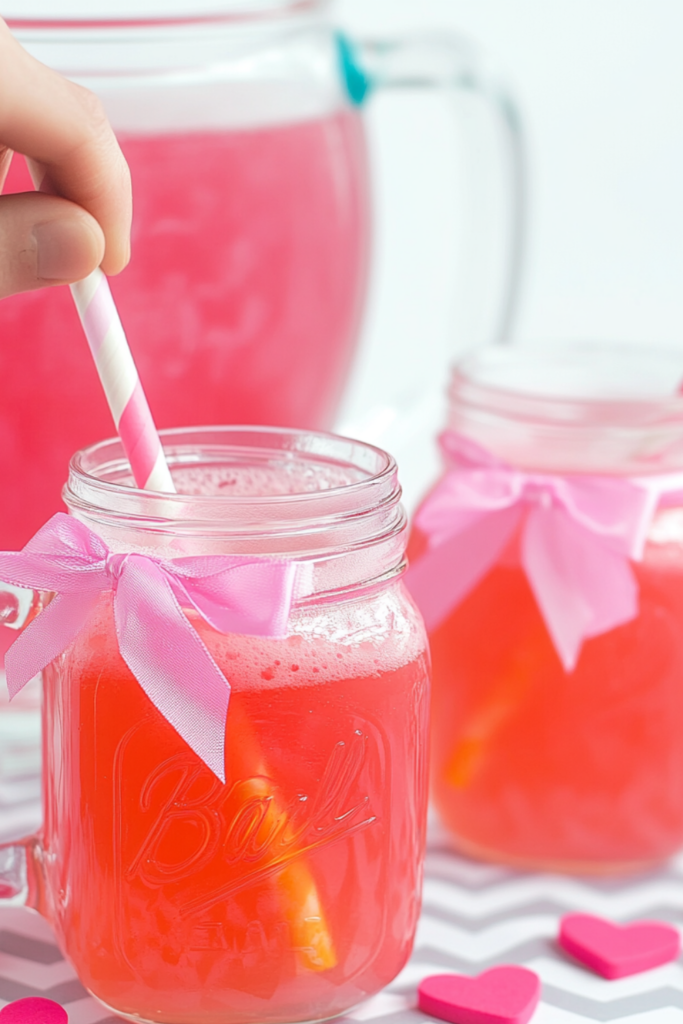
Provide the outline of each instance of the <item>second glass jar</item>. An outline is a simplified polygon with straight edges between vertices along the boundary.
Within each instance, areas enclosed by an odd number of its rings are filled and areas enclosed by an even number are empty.
[[[441,817],[463,850],[475,856],[533,868],[605,873],[637,870],[666,858],[683,844],[683,396],[675,390],[683,370],[682,356],[617,347],[585,345],[513,350],[493,349],[469,358],[454,372],[448,426],[441,439],[447,465],[445,474],[419,508],[409,550],[411,565],[408,581],[428,623],[433,662],[432,793]]]

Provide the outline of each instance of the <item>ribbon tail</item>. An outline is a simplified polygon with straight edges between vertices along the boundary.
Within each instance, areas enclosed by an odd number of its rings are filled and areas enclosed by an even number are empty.
[[[221,781],[225,783],[225,734],[230,686],[199,636],[183,613],[166,575],[160,567],[149,560],[142,562],[130,558],[118,582],[114,602],[115,621],[120,654],[154,705],[190,747]]]
[[[76,637],[83,627],[90,611],[99,596],[95,591],[80,593],[58,594],[18,636],[6,653],[5,664],[8,691],[11,699],[39,672],[64,651]]]
[[[572,672],[576,666],[583,642],[588,638],[606,632],[635,618],[638,612],[638,585],[627,556],[605,545],[601,538],[580,524],[561,508],[534,508],[529,514],[522,537],[522,562],[532,590],[551,638],[566,672]]]
[[[502,510],[486,513],[473,525],[424,553],[407,572],[405,582],[423,617],[428,630],[436,629],[450,613],[474,588],[496,562],[518,525],[521,514],[520,506],[513,506]]]

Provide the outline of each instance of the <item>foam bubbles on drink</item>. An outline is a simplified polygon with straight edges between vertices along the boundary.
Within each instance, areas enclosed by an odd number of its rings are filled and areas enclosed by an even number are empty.
[[[321,492],[335,488],[347,486],[367,478],[366,474],[353,467],[294,459],[283,459],[275,463],[259,466],[209,466],[205,465],[177,466],[172,469],[172,474],[178,493],[190,496],[216,496],[261,497]]]
[[[290,620],[291,634],[285,638],[268,638],[218,633],[197,622],[193,623],[216,659],[220,663],[236,690],[267,689],[282,687],[318,686],[345,679],[377,677],[399,669],[417,658],[424,645],[423,631],[416,629],[411,605],[402,588],[397,585],[369,598],[361,596],[333,606],[328,603],[293,610]]]

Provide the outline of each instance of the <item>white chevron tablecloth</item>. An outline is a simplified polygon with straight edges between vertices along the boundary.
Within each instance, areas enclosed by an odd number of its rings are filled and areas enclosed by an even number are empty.
[[[417,983],[428,974],[453,971],[472,975],[497,964],[518,963],[534,969],[543,980],[542,1000],[532,1024],[576,1024],[587,1021],[627,1021],[632,1024],[683,1024],[683,967],[680,961],[634,977],[613,981],[603,980],[569,961],[554,944],[560,916],[569,911],[593,912],[619,922],[652,917],[683,927],[683,855],[652,875],[624,881],[580,880],[544,875],[520,874],[463,859],[453,852],[444,833],[433,823],[426,863],[423,910],[412,958],[397,979],[385,990],[339,1022],[373,1021],[377,1024],[425,1024],[429,1019],[414,1008]],[[19,907],[0,908],[0,1004],[31,995],[43,995],[64,1004],[72,1024],[114,1024],[115,1019],[89,996],[58,949],[48,924],[38,915]],[[21,726],[11,730],[12,745],[0,735],[0,841],[16,837],[38,826],[40,814],[36,754],[37,716],[27,715]]]

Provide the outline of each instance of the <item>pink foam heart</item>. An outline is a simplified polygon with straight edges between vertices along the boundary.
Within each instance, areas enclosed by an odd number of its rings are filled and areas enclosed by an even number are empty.
[[[534,1013],[540,997],[540,980],[535,973],[525,968],[516,966],[504,966],[491,969],[474,978],[454,974],[434,975],[423,980],[418,989],[418,1007],[424,1012],[453,1024],[526,1024]]]
[[[607,979],[616,979],[645,971],[676,959],[680,950],[680,935],[677,929],[665,923],[653,922],[642,922],[621,926],[592,915],[582,914],[570,914],[564,916],[561,921],[558,942],[564,950]]]
[[[39,997],[28,997],[8,1003],[0,1011],[0,1024],[68,1024],[68,1015],[61,1005],[50,999]]]

